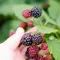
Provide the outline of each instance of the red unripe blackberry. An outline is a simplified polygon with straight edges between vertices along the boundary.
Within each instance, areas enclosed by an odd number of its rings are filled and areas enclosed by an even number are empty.
[[[24,18],[28,18],[32,16],[32,14],[31,10],[24,10],[22,13],[22,14]]]
[[[34,59],[36,60],[44,60],[43,56],[39,56]]]
[[[9,37],[13,35],[14,34],[16,33],[14,32],[10,32],[9,35]]]
[[[40,49],[41,47],[42,50],[46,50],[48,47],[49,46],[45,43],[41,43]]]
[[[33,43],[37,45],[43,42],[41,41],[43,40],[41,35],[37,33],[38,34],[32,34],[32,39]]]
[[[21,22],[20,27],[23,27],[21,28],[26,29],[27,27],[27,23],[25,22]]]
[[[31,27],[33,27],[33,22],[34,24],[33,20],[29,20],[28,22],[28,26]]]
[[[44,56],[44,60],[53,60],[51,53],[49,56],[48,54],[45,58]]]
[[[27,34],[24,34],[21,40],[22,44],[26,46],[32,45],[32,38],[30,33],[25,33]]]
[[[37,46],[33,45],[31,46],[27,49],[27,51],[29,56],[26,56],[31,59],[36,57],[37,55],[38,57],[39,48]]]

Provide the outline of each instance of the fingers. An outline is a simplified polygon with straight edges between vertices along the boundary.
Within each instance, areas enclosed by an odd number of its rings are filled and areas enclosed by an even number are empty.
[[[26,32],[28,33],[33,33],[37,32],[37,28],[35,27],[31,28],[31,29]]]
[[[16,32],[16,33],[6,40],[3,44],[7,45],[9,48],[13,49],[13,50],[17,48],[20,43],[20,41],[22,37],[24,34],[24,30],[22,28],[18,28]]]

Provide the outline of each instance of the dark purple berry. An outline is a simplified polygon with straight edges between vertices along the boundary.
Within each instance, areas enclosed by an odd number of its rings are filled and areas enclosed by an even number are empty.
[[[41,35],[37,33],[38,34],[32,34],[32,39],[33,43],[37,45],[43,42],[41,41],[43,40]]]
[[[30,33],[25,33],[27,34],[24,34],[21,40],[23,45],[27,46],[32,45],[32,37]]]
[[[42,11],[39,7],[35,6],[36,7],[32,8],[32,16],[36,18],[40,17],[42,15]]]

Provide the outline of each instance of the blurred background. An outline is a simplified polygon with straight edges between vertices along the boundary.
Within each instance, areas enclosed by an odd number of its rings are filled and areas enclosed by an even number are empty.
[[[35,24],[35,26],[39,25],[40,26],[43,24],[43,26],[50,27],[48,28],[43,29],[44,32],[45,29],[48,30],[43,33],[48,33],[56,31],[55,32],[57,31],[55,30],[59,30],[60,33],[60,0],[0,0],[0,43],[7,39],[9,37],[9,33],[12,31],[15,31],[20,25],[21,21],[23,21],[27,22],[27,20],[26,19],[22,17],[21,12],[22,14],[22,9],[30,9],[35,6],[37,5],[37,6],[41,7],[43,11],[42,12],[42,16],[38,19],[41,19],[42,23],[41,25],[40,25],[36,22],[36,19],[35,22],[34,26]],[[52,28],[53,29],[50,28],[51,26]]]

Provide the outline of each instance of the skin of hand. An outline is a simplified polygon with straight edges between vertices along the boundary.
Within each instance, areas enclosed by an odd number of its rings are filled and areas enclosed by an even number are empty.
[[[15,34],[14,34],[6,40],[4,41],[6,42],[1,43],[0,46],[0,60],[25,60],[25,52],[27,48],[27,47],[22,45],[19,47],[18,47],[20,43],[20,41],[25,32],[24,32],[23,28],[19,27],[16,32]],[[27,33],[30,32],[36,31],[35,27],[34,27],[28,31],[27,32]]]

